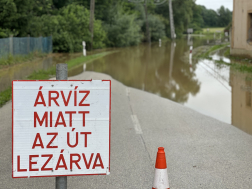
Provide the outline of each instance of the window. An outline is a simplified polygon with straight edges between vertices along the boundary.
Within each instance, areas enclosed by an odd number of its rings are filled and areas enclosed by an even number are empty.
[[[251,87],[251,81],[246,81],[246,89],[247,87],[246,96],[246,105],[249,107],[251,107],[252,103],[251,102],[252,98]]]
[[[252,13],[249,13],[248,16],[248,42],[252,43]]]

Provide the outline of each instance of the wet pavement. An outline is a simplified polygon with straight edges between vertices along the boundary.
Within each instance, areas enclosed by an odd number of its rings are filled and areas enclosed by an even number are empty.
[[[190,50],[186,40],[175,43],[165,43],[159,48],[159,44],[143,45],[137,47],[125,48],[120,52],[96,60],[92,63],[81,65],[78,71],[86,72],[79,74],[72,72],[75,76],[68,79],[108,79],[112,80],[111,157],[111,174],[107,176],[68,177],[68,188],[107,188],[111,189],[126,188],[150,188],[153,182],[156,153],[159,146],[165,147],[169,179],[171,188],[239,188],[250,189],[252,184],[251,173],[252,168],[251,159],[252,154],[251,107],[252,103],[251,96],[251,75],[237,72],[225,66],[221,66],[209,60],[201,60],[197,61],[192,57],[187,61],[183,61],[183,55]],[[55,188],[55,178],[11,179],[11,172],[11,118],[12,104],[9,102],[0,109],[0,117],[1,121],[0,128],[0,162],[2,162],[0,169],[0,186],[7,188]],[[137,117],[141,130],[140,134],[132,121],[132,116]],[[207,43],[203,38],[194,42],[195,47]],[[214,59],[224,59],[221,51],[213,55]],[[116,79],[112,79],[108,75],[101,74],[96,72],[104,72]],[[97,71],[92,72],[86,70]]]
[[[201,114],[189,108],[165,98],[161,98],[157,95],[140,90],[128,87],[106,75],[88,71],[73,77],[68,78],[74,80],[107,79],[111,79],[112,84],[111,101],[111,170],[110,175],[106,176],[102,175],[92,176],[68,176],[68,188],[80,189],[84,188],[101,189],[144,189],[151,188],[154,179],[154,175],[156,155],[158,147],[163,146],[165,149],[170,189],[224,189],[229,188],[250,189],[252,185],[252,180],[251,176],[252,164],[251,160],[252,152],[252,136],[231,125]],[[12,146],[11,119],[12,103],[10,101],[0,109],[0,152],[0,188],[9,189],[23,188],[28,189],[38,188],[42,189],[55,188],[55,178],[51,177],[12,179],[11,175],[12,169],[11,146]],[[135,124],[138,119],[137,127]]]

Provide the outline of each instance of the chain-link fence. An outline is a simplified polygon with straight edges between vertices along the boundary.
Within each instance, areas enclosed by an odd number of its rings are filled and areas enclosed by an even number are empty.
[[[0,58],[1,58],[10,54],[15,56],[16,55],[25,55],[30,53],[36,51],[44,53],[48,53],[52,52],[52,37],[50,36],[48,37],[37,37],[39,38],[31,37],[14,37],[4,38],[0,38]]]

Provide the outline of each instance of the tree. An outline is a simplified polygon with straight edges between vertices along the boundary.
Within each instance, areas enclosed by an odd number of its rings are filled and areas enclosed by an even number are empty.
[[[14,29],[14,27],[13,23],[17,18],[17,9],[16,5],[13,0],[7,0],[9,1],[4,0],[0,0],[0,27],[5,28]]]
[[[228,25],[232,19],[232,12],[228,9],[223,6],[221,6],[217,11],[217,12],[219,16],[219,20],[218,25],[222,27],[224,27]]]
[[[109,21],[107,22],[109,23],[104,23],[104,28],[107,33],[108,41],[107,40],[107,45],[120,47],[125,46],[135,45],[140,43],[142,38],[141,29],[142,22],[141,21],[137,21],[137,15],[135,14],[131,14],[125,13],[123,8],[123,4],[118,3],[117,5],[111,5],[109,8],[109,15],[111,16]]]
[[[42,35],[46,36],[53,35],[53,50],[57,52],[78,52],[82,50],[82,41],[86,41],[89,45],[91,41],[89,27],[89,11],[85,7],[75,4],[71,4],[59,10],[60,11],[60,15],[44,15],[40,17],[34,17],[31,21],[29,26],[32,36],[37,36]],[[105,46],[104,42],[106,37],[106,34],[101,25],[101,21],[94,21],[94,35],[97,36],[94,40],[94,48],[101,48]]]

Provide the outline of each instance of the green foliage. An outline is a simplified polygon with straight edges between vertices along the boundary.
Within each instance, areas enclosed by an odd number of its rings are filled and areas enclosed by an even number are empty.
[[[231,22],[232,18],[232,12],[228,9],[226,8],[225,10],[224,6],[221,6],[217,11],[217,12],[219,16],[219,23],[218,23],[220,27],[224,27],[226,26]]]
[[[201,14],[204,21],[204,27],[226,27],[230,22],[231,24],[232,18],[232,12],[228,9],[226,8],[225,10],[224,6],[221,6],[217,11],[217,12],[211,9],[206,9],[204,6],[196,5],[201,7],[202,12]]]
[[[9,36],[11,33],[12,32],[8,29],[4,29],[0,28],[0,38],[5,38],[9,37]]]
[[[12,89],[10,86],[9,88],[1,92],[0,93],[0,107],[1,107],[7,102],[11,99],[12,95]]]
[[[40,17],[34,17],[30,23],[29,28],[33,36],[37,36],[41,35],[46,36],[53,35],[53,52],[78,52],[82,51],[83,47],[82,45],[82,41],[86,41],[88,45],[90,43],[89,20],[90,13],[85,7],[75,4],[71,4],[67,6],[62,8],[59,15],[44,15]],[[94,24],[94,41],[93,48],[101,48],[105,46],[104,41],[106,37],[106,34],[101,25],[101,21],[96,20]]]
[[[55,8],[59,9],[65,6],[69,3],[69,0],[53,0],[53,4]]]
[[[3,28],[13,29],[17,25],[14,23],[18,17],[16,4],[15,4],[14,0],[0,0],[0,27]]]
[[[164,38],[166,36],[165,31],[165,24],[161,21],[164,20],[161,16],[153,15],[149,15],[148,19],[149,23],[150,32],[151,36],[151,40],[154,41],[158,41],[160,39]],[[145,28],[144,26],[143,28]],[[145,26],[145,23],[144,24]],[[144,30],[145,32],[145,29]]]
[[[229,43],[226,43],[224,44],[215,45],[209,48],[209,50],[208,48],[206,52],[200,54],[198,57],[209,59],[209,58],[212,59],[212,58],[208,56],[217,50],[219,50],[226,47],[228,44]]]
[[[201,28],[205,27],[204,26],[204,22],[203,18],[201,14],[202,10],[202,7],[197,5],[194,5],[192,8],[193,14],[193,18],[189,25],[189,28],[193,28],[194,32],[201,31]]]
[[[4,66],[10,66],[24,62],[33,60],[34,58],[39,57],[43,57],[47,54],[45,54],[38,52],[35,52],[31,53],[27,55],[18,55],[14,56],[9,54],[7,57],[4,57],[0,58],[0,68]]]
[[[0,0],[0,38],[5,38],[11,35],[19,37],[30,35],[31,37],[46,36],[53,35],[53,52],[75,52],[82,51],[82,41],[86,41],[88,49],[90,47],[91,41],[91,36],[89,28],[90,8],[90,0]],[[143,2],[135,3],[124,0],[95,0],[95,14],[93,48],[102,48],[106,46],[119,47],[123,46],[136,45],[146,40],[146,15]],[[216,11],[207,9],[203,6],[195,4],[195,0],[172,0],[175,29],[177,37],[181,37],[187,28],[193,28],[196,33],[201,32],[201,28],[206,27],[222,27],[226,26],[231,22],[232,12],[222,6]],[[170,32],[169,9],[168,3],[161,6],[156,6],[153,0],[148,0],[147,7],[149,27],[152,41],[158,40],[159,38],[170,37]]]
[[[111,6],[108,13],[112,16],[111,17],[108,23],[104,23],[104,28],[107,33],[107,45],[112,46],[120,47],[127,46],[136,45],[140,43],[143,36],[142,37],[141,30],[141,24],[143,24],[139,21],[137,21],[137,17],[136,14],[134,14],[124,13],[123,7],[122,4],[118,4],[115,6]]]

